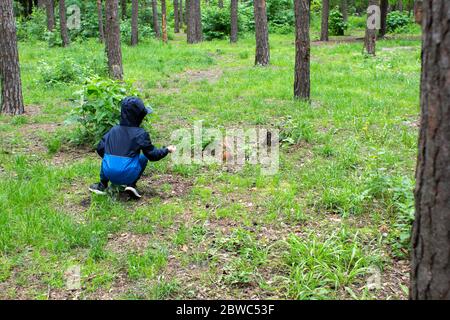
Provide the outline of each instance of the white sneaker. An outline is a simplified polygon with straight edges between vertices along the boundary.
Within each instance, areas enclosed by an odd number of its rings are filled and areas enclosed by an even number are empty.
[[[132,196],[136,198],[140,198],[142,197],[139,193],[136,188],[131,186],[127,186],[125,189],[125,191],[129,193]]]

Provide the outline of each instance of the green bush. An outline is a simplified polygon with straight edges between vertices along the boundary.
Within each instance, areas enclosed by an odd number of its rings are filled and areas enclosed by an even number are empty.
[[[126,19],[128,20],[121,21],[120,25],[121,37],[122,41],[124,41],[129,44],[131,43],[131,34],[132,30],[131,25],[131,19]],[[152,27],[148,23],[146,24],[138,24],[138,31],[139,39],[149,38],[154,36],[154,33]]]
[[[41,82],[48,86],[52,86],[56,84],[67,83],[82,83],[87,77],[98,76],[103,76],[107,74],[106,64],[103,55],[98,57],[93,56],[85,57],[80,57],[77,62],[72,58],[66,58],[58,62],[54,62],[50,63],[45,61],[41,61],[38,67],[38,71],[40,75],[40,82]]]
[[[400,33],[406,31],[408,26],[411,22],[411,20],[408,16],[407,14],[402,13],[398,11],[391,11],[387,16],[386,27],[387,25],[387,32],[392,33],[397,32],[395,33]]]
[[[87,79],[84,85],[80,91],[76,93],[78,104],[71,113],[70,117],[67,122],[79,124],[79,128],[73,139],[75,143],[87,143],[96,144],[108,130],[119,123],[120,117],[120,103],[126,96],[139,96],[138,91],[133,87],[131,83],[95,77],[96,78]]]
[[[204,38],[205,40],[220,39],[224,39],[230,35],[230,11],[225,9],[226,8],[221,9],[215,6],[211,6],[202,11],[202,21]]]
[[[46,29],[47,27],[46,18],[46,14],[43,10],[39,9],[34,11],[30,17],[20,17],[17,21],[17,36],[18,40],[45,40]]]
[[[331,35],[340,36],[344,35],[344,34],[348,27],[348,25],[344,20],[341,12],[337,9],[333,9],[330,13],[329,20],[329,30]]]

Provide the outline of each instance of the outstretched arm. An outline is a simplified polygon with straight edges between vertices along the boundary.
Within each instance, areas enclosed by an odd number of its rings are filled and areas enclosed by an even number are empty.
[[[157,148],[152,144],[148,133],[146,132],[139,137],[139,142],[141,146],[143,153],[149,161],[158,161],[166,157],[170,150],[166,147],[161,148]]]

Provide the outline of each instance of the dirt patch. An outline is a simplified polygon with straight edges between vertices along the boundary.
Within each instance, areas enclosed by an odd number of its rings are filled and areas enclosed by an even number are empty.
[[[161,174],[163,175],[147,176],[142,176],[142,183],[146,186],[142,191],[143,195],[150,196],[157,196],[163,199],[166,199],[174,197],[180,197],[185,195],[190,192],[193,183],[192,181],[181,176],[177,175]]]
[[[64,146],[51,158],[51,164],[57,166],[63,166],[68,164],[72,164],[76,161],[87,158],[96,158],[96,152],[91,148],[86,146],[82,146],[70,147]]]
[[[111,235],[110,234],[108,242],[106,246],[106,249],[111,251],[117,254],[124,254],[131,251],[138,252],[143,252],[147,247],[150,239],[149,235],[142,234],[124,233],[119,234]]]
[[[184,73],[179,76],[180,78],[184,78],[191,82],[207,81],[210,83],[214,83],[218,81],[221,77],[223,73],[224,72],[220,69],[211,69],[207,70],[188,70]]]
[[[25,106],[24,111],[24,115],[27,116],[34,116],[38,115],[42,113],[41,107],[37,105],[27,105],[29,106]]]

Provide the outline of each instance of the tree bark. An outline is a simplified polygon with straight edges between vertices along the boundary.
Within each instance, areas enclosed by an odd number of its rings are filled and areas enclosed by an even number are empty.
[[[380,15],[380,28],[379,35],[381,38],[385,36],[387,32],[387,16],[388,12],[389,2],[388,0],[381,0],[381,4],[380,9],[381,10]]]
[[[415,300],[419,299],[450,300],[450,85],[450,2],[446,0],[423,0],[422,66],[421,89],[421,116],[418,153],[418,160],[416,170],[415,205],[415,218],[412,234],[412,252],[410,298]]]
[[[294,97],[305,100],[310,100],[310,38],[309,34],[310,26],[310,0],[295,0],[294,5],[295,14],[296,34],[295,47],[296,45],[295,64],[294,96]]]
[[[178,14],[179,18],[179,28],[181,29],[183,26],[185,22],[184,22],[183,5],[183,0],[179,0],[179,10]]]
[[[120,28],[118,14],[118,0],[106,0],[105,14],[106,18],[105,31],[105,45],[108,59],[108,63],[109,73],[111,78],[116,79],[122,80],[123,78],[122,54],[121,50],[120,35]]]
[[[48,31],[53,31],[55,27],[54,5],[54,0],[46,0],[46,9],[47,23],[47,27]]]
[[[403,12],[403,2],[404,1],[400,0],[398,2],[398,10],[401,12]]]
[[[238,0],[231,0],[230,6],[231,26],[230,42],[234,43],[237,42],[238,38]]]
[[[179,5],[178,0],[173,0],[174,12],[174,31],[175,33],[179,33],[180,29],[179,24]]]
[[[132,46],[136,46],[137,45],[139,40],[138,37],[138,23],[139,9],[139,5],[138,0],[132,0],[132,18],[131,25],[132,29],[131,36],[131,44]]]
[[[266,7],[266,0],[254,0],[254,10],[255,28],[256,44],[255,65],[259,65],[263,66],[268,65],[270,61],[270,57],[268,33],[268,29]]]
[[[162,23],[162,39],[164,43],[167,43],[168,41],[167,28],[167,23],[166,6],[166,2],[165,0],[161,0],[161,5]]]
[[[341,0],[340,7],[344,22],[348,22],[348,0]]]
[[[218,0],[218,7],[222,9],[223,7],[224,9],[224,4],[223,0]]]
[[[200,4],[200,0],[186,0],[187,12],[187,42],[191,44],[201,42],[203,37],[202,33],[201,14]]]
[[[127,18],[127,0],[121,0],[121,18],[122,20],[126,20]]]
[[[161,32],[159,27],[158,8],[157,4],[157,0],[152,0],[152,5],[153,23],[153,28],[155,33],[155,37],[157,38],[161,38]]]
[[[368,10],[367,22],[366,31],[364,45],[367,54],[371,55],[375,55],[376,49],[376,27],[375,23],[371,23],[377,20],[374,18],[375,12],[369,11],[369,8]],[[375,5],[377,5],[377,0],[369,0],[369,7]]]
[[[12,0],[1,0],[0,5],[0,76],[1,98],[0,113],[6,113],[16,115],[24,113],[24,106],[22,92],[22,86],[20,72],[19,57],[17,43],[15,19],[13,9],[13,4]]]
[[[60,28],[62,43],[63,47],[67,47],[70,43],[70,39],[68,33],[66,17],[66,11],[65,0],[60,0],[59,3],[60,26]]]
[[[322,15],[321,32],[321,36],[320,40],[323,41],[327,41],[329,40],[328,31],[329,11],[329,0],[323,0],[322,3]]]
[[[103,43],[104,41],[104,35],[103,16],[103,9],[102,0],[97,0],[97,11],[98,17],[99,35],[99,41]]]

